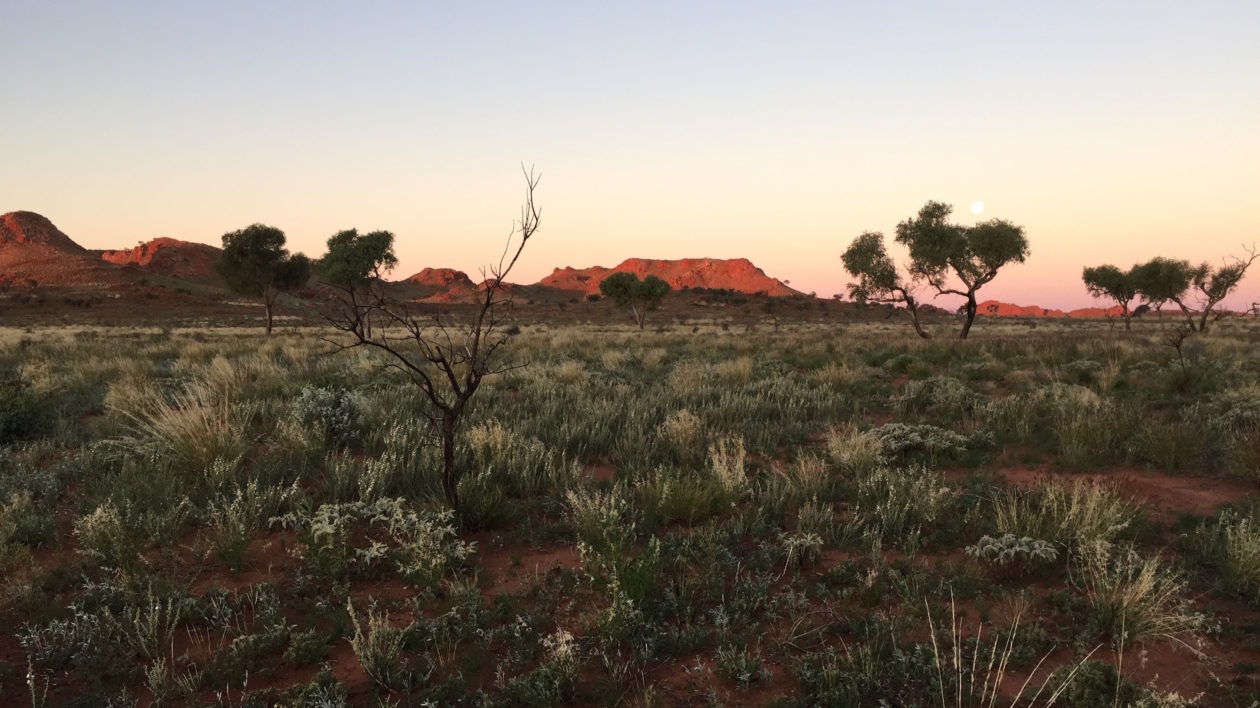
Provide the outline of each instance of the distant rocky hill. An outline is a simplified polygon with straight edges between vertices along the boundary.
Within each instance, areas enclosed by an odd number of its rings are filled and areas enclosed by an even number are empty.
[[[0,216],[0,245],[5,247],[22,246],[30,247],[41,246],[69,253],[87,254],[86,250],[57,228],[50,220],[34,212],[16,211]]]
[[[543,278],[538,285],[564,290],[579,291],[588,294],[599,292],[599,282],[615,272],[630,272],[641,278],[654,275],[664,280],[676,290],[702,288],[731,290],[750,294],[761,293],[772,296],[801,295],[778,279],[772,278],[745,258],[728,259],[690,258],[674,260],[631,258],[612,268],[598,266],[582,269],[568,267],[555,269],[552,274]]]
[[[422,286],[448,289],[454,287],[472,289],[476,286],[466,273],[450,268],[435,268],[427,267],[406,278],[404,282]]]
[[[143,286],[145,276],[151,285],[180,289],[182,283],[195,283],[194,291],[213,297],[223,285],[213,268],[222,250],[210,245],[163,237],[151,240],[129,249],[92,251],[83,248],[46,218],[33,212],[18,211],[0,215],[0,287],[77,286]],[[600,281],[616,272],[630,272],[642,278],[652,274],[663,279],[676,290],[713,289],[778,297],[802,295],[783,281],[771,277],[747,259],[686,258],[677,260],[630,258],[613,267],[559,268],[533,285],[504,283],[503,292],[523,301],[565,304],[599,292]],[[428,267],[404,279],[389,284],[398,297],[432,303],[470,303],[480,300],[482,284],[476,283],[464,272],[450,268]],[[1068,311],[989,300],[978,303],[979,316],[1055,318],[1096,318],[1121,316],[1120,307],[1087,307]]]
[[[221,249],[205,244],[188,242],[166,237],[160,237],[130,249],[101,251],[100,257],[107,262],[123,266],[131,265],[156,274],[187,280],[207,282],[220,282],[215,270],[215,264],[221,253]]]
[[[79,245],[46,218],[33,212],[18,211],[0,215],[0,286],[14,286],[35,287],[41,285],[113,285],[127,282],[132,279]]]
[[[1122,309],[1118,306],[1107,308],[1096,307],[1080,308],[1068,311],[1031,305],[1024,306],[993,300],[986,300],[978,304],[978,315],[983,316],[1051,318],[1093,318],[1116,317],[1122,316]]]

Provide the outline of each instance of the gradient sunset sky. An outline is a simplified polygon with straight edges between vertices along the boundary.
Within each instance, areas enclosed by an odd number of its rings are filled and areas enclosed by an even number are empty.
[[[400,278],[429,265],[475,272],[499,252],[522,200],[521,162],[541,171],[542,227],[512,279],[532,283],[557,266],[613,265],[628,257],[744,257],[800,290],[830,295],[849,281],[838,255],[863,230],[891,231],[930,198],[952,204],[961,223],[975,221],[968,205],[982,199],[985,217],[1002,217],[1027,227],[1030,262],[1003,272],[980,297],[1066,308],[1092,304],[1080,283],[1081,266],[1112,262],[1123,266],[1158,255],[1217,262],[1260,239],[1260,2],[668,3],[45,2],[11,0],[0,5],[0,211],[38,211],[87,248],[120,248],[159,236],[218,244],[223,233],[260,221],[283,228],[293,249],[318,257],[328,236],[344,227],[396,232]],[[1260,300],[1260,268],[1229,304]]]

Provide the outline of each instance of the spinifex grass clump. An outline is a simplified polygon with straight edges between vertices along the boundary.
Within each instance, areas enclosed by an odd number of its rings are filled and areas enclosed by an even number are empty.
[[[1220,583],[1229,590],[1242,596],[1255,605],[1260,605],[1260,529],[1254,514],[1246,515],[1227,510],[1220,513],[1214,522],[1201,524],[1195,533],[1195,540],[1200,551],[1208,564],[1218,570]]]
[[[1101,482],[1074,482],[1046,479],[1030,490],[1013,489],[999,494],[994,502],[994,522],[999,533],[1047,541],[1067,550],[1075,550],[1101,542],[1112,541],[1133,527],[1142,517],[1142,509],[1131,500],[1122,496],[1113,485]]]
[[[1080,548],[1076,555],[1076,582],[1085,594],[1093,613],[1092,621],[1097,629],[1110,637],[1119,658],[1133,644],[1150,640],[1169,640],[1200,655],[1200,643],[1205,634],[1212,630],[1212,624],[1205,615],[1194,609],[1190,599],[1189,586],[1183,577],[1157,557],[1144,557],[1130,545],[1115,546],[1104,542],[1095,542]]]
[[[130,450],[170,456],[182,463],[197,468],[207,468],[216,460],[239,460],[249,448],[248,426],[254,415],[254,407],[248,403],[234,404],[230,395],[214,391],[208,384],[196,382],[184,385],[168,397],[155,390],[139,402],[136,409],[120,411],[130,421],[130,435],[120,442]]]
[[[868,529],[880,536],[894,539],[908,546],[914,546],[922,532],[943,524],[945,518],[951,511],[957,498],[957,491],[945,483],[940,474],[924,468],[879,468],[859,479],[857,485],[856,516]]]

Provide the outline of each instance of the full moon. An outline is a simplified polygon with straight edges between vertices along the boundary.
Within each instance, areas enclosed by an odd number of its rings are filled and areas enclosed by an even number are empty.
[[[984,205],[982,201],[974,201],[971,206],[971,211],[975,214],[981,214],[984,209]]]

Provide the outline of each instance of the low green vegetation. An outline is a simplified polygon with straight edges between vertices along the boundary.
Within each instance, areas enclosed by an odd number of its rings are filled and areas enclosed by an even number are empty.
[[[1260,663],[1260,537],[1248,493],[1260,484],[1260,331],[1248,320],[1222,320],[1209,336],[1173,344],[1161,323],[1136,318],[1129,333],[1105,323],[997,323],[981,318],[967,341],[910,339],[900,325],[782,325],[773,332],[739,331],[708,321],[647,331],[621,326],[521,324],[468,408],[457,441],[459,510],[451,510],[424,401],[381,353],[365,348],[332,354],[323,329],[258,336],[238,330],[50,330],[0,335],[0,648],[0,703],[48,705],[672,705],[676,704],[881,705],[1089,705],[1180,705],[1171,692],[1207,705],[1247,705]],[[1224,496],[1180,506],[1197,479]],[[1175,678],[1147,666],[1182,666]]]

